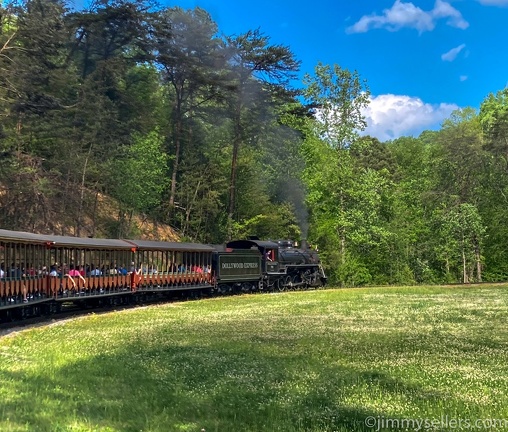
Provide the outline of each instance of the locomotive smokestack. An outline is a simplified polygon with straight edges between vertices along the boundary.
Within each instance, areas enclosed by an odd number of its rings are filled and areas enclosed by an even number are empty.
[[[308,244],[306,239],[302,239],[301,242],[301,249],[303,250],[307,250],[308,248]]]

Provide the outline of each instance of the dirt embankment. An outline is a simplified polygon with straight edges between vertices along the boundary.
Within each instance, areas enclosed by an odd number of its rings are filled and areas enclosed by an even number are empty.
[[[62,235],[80,237],[115,238],[125,238],[166,241],[179,241],[180,237],[176,231],[167,225],[156,222],[147,216],[123,210],[117,201],[106,195],[97,192],[87,191],[81,196],[77,194],[45,194],[32,192],[14,195],[5,188],[0,188],[0,228],[5,229],[43,234]]]
[[[131,213],[122,211],[118,202],[105,195],[97,194],[95,198],[95,203],[87,206],[87,211],[78,218],[75,224],[58,227],[65,231],[66,235],[86,237],[129,238],[164,241],[179,241],[180,237],[176,231],[167,225],[156,222],[144,214]]]

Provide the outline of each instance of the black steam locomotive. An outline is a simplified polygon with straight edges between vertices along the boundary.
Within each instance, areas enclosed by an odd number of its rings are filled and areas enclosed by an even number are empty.
[[[282,291],[291,289],[323,286],[327,280],[316,251],[306,247],[298,248],[290,241],[237,240],[218,246],[190,243],[135,240],[98,239],[46,235],[0,230],[0,317],[11,319],[20,316],[45,314],[59,311],[63,304],[71,302],[88,308],[101,305],[141,302],[149,298],[186,293],[205,295],[263,291]]]
[[[297,248],[293,242],[288,240],[268,241],[263,241],[256,238],[245,240],[238,240],[227,243],[226,248],[229,253],[240,256],[247,251],[251,251],[260,258],[260,272],[256,276],[260,278],[259,284],[263,290],[271,290],[282,291],[300,287],[305,288],[323,286],[326,282],[326,276],[320,262],[318,253],[305,245],[302,249]],[[222,270],[218,265],[218,271]]]

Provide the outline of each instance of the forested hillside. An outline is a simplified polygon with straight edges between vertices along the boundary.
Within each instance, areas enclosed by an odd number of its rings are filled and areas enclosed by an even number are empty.
[[[32,0],[0,6],[0,228],[82,236],[132,237],[149,236],[171,239],[175,232],[181,239],[213,243],[254,234],[262,238],[305,238],[319,249],[331,279],[345,285],[460,282],[508,280],[508,89],[486,97],[479,111],[469,108],[454,113],[439,130],[383,143],[373,138],[358,136],[365,125],[361,113],[368,102],[369,87],[356,71],[320,64],[304,78],[304,90],[291,88],[300,63],[288,46],[271,44],[270,37],[255,29],[239,35],[223,35],[208,13],[203,9],[155,8],[145,1],[95,0],[89,10],[75,11],[59,0]]]

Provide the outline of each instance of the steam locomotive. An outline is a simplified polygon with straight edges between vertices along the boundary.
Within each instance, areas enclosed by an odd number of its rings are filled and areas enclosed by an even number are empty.
[[[299,250],[294,243],[288,240],[268,241],[262,241],[255,237],[247,240],[240,240],[232,241],[226,244],[227,253],[225,257],[219,252],[216,259],[231,259],[236,256],[241,257],[248,251],[252,251],[253,255],[260,258],[260,272],[252,272],[252,282],[258,282],[259,289],[270,291],[282,291],[299,287],[305,288],[323,286],[326,282],[326,275],[320,263],[318,253],[305,245]],[[233,270],[231,275],[227,274],[227,279],[231,278],[234,281],[223,288],[221,282],[225,282],[225,269],[218,263],[214,267],[219,275],[217,288],[220,293],[225,289],[229,291],[240,282],[235,282],[233,277],[237,276]],[[241,283],[241,290],[248,291],[250,287]]]
[[[110,304],[139,303],[155,297],[182,295],[186,294],[205,295],[279,291],[301,288],[319,287],[326,283],[326,275],[320,263],[318,253],[307,246],[299,248],[289,240],[263,241],[256,238],[231,241],[223,245],[209,245],[193,243],[132,240],[81,238],[35,234],[0,229],[0,319],[11,319],[20,317],[54,313],[60,311],[65,304],[72,303],[88,308]]]

